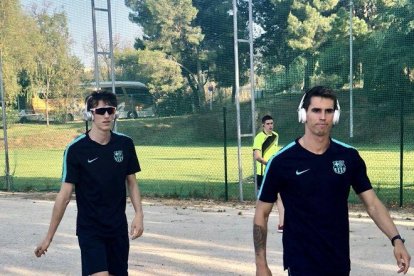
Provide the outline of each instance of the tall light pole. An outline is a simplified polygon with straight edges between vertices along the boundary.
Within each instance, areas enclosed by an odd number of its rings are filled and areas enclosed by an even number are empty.
[[[0,84],[1,100],[2,114],[2,118],[4,137],[5,160],[5,179],[7,192],[11,190],[10,165],[9,167],[9,155],[8,144],[7,125],[6,109],[5,100],[5,95],[3,86],[2,61],[2,51],[0,48]]]
[[[108,56],[111,62],[110,69],[110,75],[112,86],[112,93],[116,94],[115,93],[115,72],[113,43],[112,32],[111,1],[109,0],[106,1],[106,8],[96,7],[95,0],[91,0],[92,14],[93,34],[94,56],[94,68],[95,86],[96,90],[100,90],[100,86],[99,61],[98,56],[101,55]],[[109,51],[98,51],[97,41],[96,20],[96,11],[107,13],[108,34],[109,38]],[[117,122],[115,119],[114,126],[114,131],[118,130],[117,129]],[[87,121],[86,123],[86,130],[87,128]]]
[[[243,176],[242,171],[241,145],[241,129],[240,106],[240,100],[239,95],[240,91],[239,82],[239,72],[238,49],[238,42],[239,42],[238,38],[237,15],[237,0],[233,0],[233,21],[234,27],[233,25],[234,37],[234,59],[235,81],[234,85],[235,91],[235,96],[237,115],[237,133],[238,155],[238,167],[239,189],[239,193],[240,201],[243,201],[243,195],[242,180]]]
[[[234,48],[235,70],[235,95],[237,118],[237,131],[238,153],[238,163],[239,181],[239,185],[240,201],[243,201],[243,176],[242,169],[241,138],[244,137],[252,137],[254,140],[255,132],[255,116],[254,73],[254,67],[253,44],[253,23],[252,0],[249,0],[249,39],[238,39],[237,16],[237,0],[233,0],[233,13],[234,35]],[[251,100],[251,109],[252,129],[252,133],[242,134],[241,131],[240,104],[239,70],[238,51],[238,42],[249,43],[250,55],[250,75],[249,82],[250,80]],[[255,162],[252,157],[253,163],[253,168],[255,168]]]
[[[350,54],[349,52],[350,58],[350,67],[349,78],[350,100],[349,98],[350,104],[350,132],[349,134],[350,138],[353,138],[353,0],[350,0],[350,7],[349,11],[350,15],[350,33],[349,40]]]

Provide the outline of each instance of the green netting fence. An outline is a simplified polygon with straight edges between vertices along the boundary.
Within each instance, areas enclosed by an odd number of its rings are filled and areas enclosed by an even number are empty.
[[[172,1],[168,0],[139,1],[135,0],[111,1],[113,59],[107,54],[110,48],[107,13],[97,13],[96,20],[97,45],[99,74],[95,74],[92,10],[90,1],[57,0],[49,2],[30,0],[2,0],[0,4],[0,46],[3,94],[2,119],[0,169],[3,175],[0,184],[1,190],[24,191],[55,191],[59,189],[63,150],[70,141],[85,130],[85,124],[80,120],[83,99],[98,78],[101,83],[111,81],[111,67],[117,82],[121,80],[117,92],[122,104],[119,108],[122,115],[117,124],[117,130],[134,138],[142,170],[137,176],[144,196],[238,200],[240,196],[235,95],[233,8],[231,1],[205,0]],[[249,44],[239,44],[240,82],[240,113],[242,133],[252,133],[252,116],[258,122],[263,115],[270,114],[274,117],[281,147],[303,133],[303,125],[297,123],[296,111],[303,91],[314,85],[326,85],[336,89],[341,106],[341,120],[333,131],[334,138],[357,147],[367,164],[369,177],[380,198],[388,205],[414,204],[414,51],[414,7],[411,1],[299,1],[263,1],[253,1],[253,29],[255,110],[252,115],[249,75]],[[252,137],[243,137],[242,142],[242,188],[245,200],[254,200]],[[248,38],[248,1],[238,1],[238,38]],[[92,0],[97,7],[105,9],[110,1]],[[356,196],[351,195],[350,202],[357,202]]]

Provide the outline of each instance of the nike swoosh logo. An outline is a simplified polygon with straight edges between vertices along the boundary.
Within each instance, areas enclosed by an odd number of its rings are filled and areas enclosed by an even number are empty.
[[[98,157],[95,158],[90,160],[88,158],[88,163],[91,163],[98,159]]]
[[[305,169],[307,170],[300,171],[296,170],[296,174],[297,176],[302,174],[310,170],[311,169]]]

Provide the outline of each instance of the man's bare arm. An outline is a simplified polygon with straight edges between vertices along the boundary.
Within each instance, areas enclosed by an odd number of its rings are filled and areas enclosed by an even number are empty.
[[[256,256],[257,256],[266,251],[267,231],[267,229],[266,225],[265,227],[260,225],[254,224],[253,228],[253,232],[254,244]]]
[[[69,183],[62,183],[61,188],[56,198],[53,209],[50,223],[48,231],[46,237],[42,241],[36,248],[34,253],[38,257],[40,257],[46,253],[49,246],[52,241],[54,236],[61,221],[65,212],[66,208],[70,201],[73,189],[73,184]]]
[[[399,233],[387,209],[378,198],[372,189],[364,192],[359,195],[360,198],[364,204],[369,215],[373,220],[380,230],[390,239]],[[402,273],[406,274],[410,266],[410,262],[411,258],[402,241],[397,239],[394,243],[394,255],[397,261],[397,264],[399,268],[398,273]]]
[[[254,155],[254,159],[260,163],[264,165],[268,164],[267,163],[267,162],[262,156],[262,152],[259,150],[255,149],[253,153]]]
[[[256,205],[256,209],[254,218],[253,229],[253,237],[255,252],[256,263],[257,271],[267,271],[269,270],[267,265],[266,254],[267,229],[268,219],[274,203],[266,203],[258,200]]]
[[[130,199],[135,211],[135,215],[133,220],[131,224],[131,228],[130,233],[132,240],[141,236],[144,230],[143,225],[143,218],[144,218],[141,201],[141,196],[135,174],[132,174],[127,176],[127,182],[129,193]]]

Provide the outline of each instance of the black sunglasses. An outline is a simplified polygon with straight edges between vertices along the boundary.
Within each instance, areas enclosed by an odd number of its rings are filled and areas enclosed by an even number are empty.
[[[89,110],[93,111],[96,114],[101,115],[105,115],[106,112],[110,115],[114,114],[116,110],[116,108],[114,107],[101,107],[99,108],[94,108]]]

